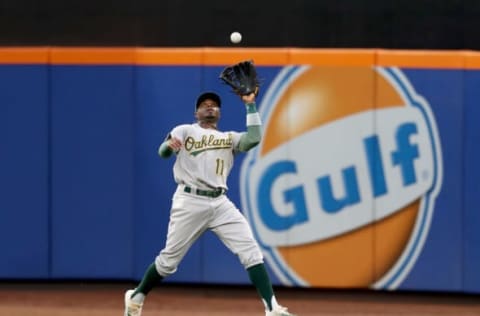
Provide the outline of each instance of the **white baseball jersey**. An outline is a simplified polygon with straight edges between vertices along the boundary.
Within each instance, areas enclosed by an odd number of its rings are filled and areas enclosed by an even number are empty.
[[[213,129],[202,128],[198,123],[181,125],[177,126],[170,132],[169,136],[180,140],[182,145],[176,156],[174,167],[174,178],[179,185],[173,196],[166,242],[165,247],[156,258],[155,263],[157,271],[161,276],[168,276],[176,271],[179,263],[193,243],[207,230],[214,232],[227,247],[239,257],[241,263],[246,269],[263,262],[263,255],[244,216],[222,191],[219,195],[211,196],[200,194],[198,190],[217,192],[216,188],[227,189],[226,181],[233,165],[234,156],[237,152],[248,150],[257,144],[261,136],[260,131],[250,130],[249,126],[261,126],[258,112],[247,114],[247,132],[223,132]],[[253,134],[252,140],[241,141],[243,135]],[[171,153],[168,148],[168,154],[162,157],[168,157]],[[163,142],[160,148],[167,143]]]
[[[226,182],[230,171],[233,165],[234,158],[242,133],[230,131],[224,132],[213,129],[206,129],[201,127],[197,122],[193,124],[186,124],[175,127],[170,133],[171,136],[180,139],[182,143],[182,148],[177,154],[176,161],[174,167],[174,177],[177,184],[183,184],[206,190],[210,190],[216,188],[221,188],[228,189]]]

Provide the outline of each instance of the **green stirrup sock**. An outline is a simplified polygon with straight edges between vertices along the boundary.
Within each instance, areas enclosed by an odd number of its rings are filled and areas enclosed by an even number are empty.
[[[147,295],[163,278],[163,277],[159,275],[156,269],[155,264],[156,263],[152,263],[147,269],[143,277],[143,278],[138,286],[135,290],[131,297],[133,298],[137,293],[141,293],[145,295]]]
[[[272,310],[272,305],[271,300],[273,296],[273,289],[269,277],[265,268],[263,263],[251,267],[247,269],[251,281],[257,289],[257,291],[264,301],[268,310]]]

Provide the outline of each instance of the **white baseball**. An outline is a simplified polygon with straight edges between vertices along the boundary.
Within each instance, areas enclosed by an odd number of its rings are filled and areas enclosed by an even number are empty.
[[[242,39],[242,35],[238,32],[232,32],[230,36],[230,38],[231,42],[236,44],[240,43]]]

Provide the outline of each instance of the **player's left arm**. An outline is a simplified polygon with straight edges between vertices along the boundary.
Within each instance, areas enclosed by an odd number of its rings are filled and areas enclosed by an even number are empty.
[[[238,150],[242,152],[246,152],[260,143],[262,135],[261,128],[261,119],[259,114],[256,108],[255,98],[255,94],[253,93],[246,96],[242,96],[242,100],[246,103],[245,104],[247,112],[246,118],[247,132],[242,134],[238,146]]]

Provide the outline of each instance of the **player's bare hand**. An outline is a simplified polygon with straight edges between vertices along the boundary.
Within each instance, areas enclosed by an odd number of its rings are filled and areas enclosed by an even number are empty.
[[[169,149],[170,147],[174,152],[178,152],[181,148],[182,146],[182,142],[177,138],[171,138],[168,142]]]
[[[255,93],[251,93],[247,95],[242,95],[241,97],[243,102],[246,103],[254,103],[255,101]]]

